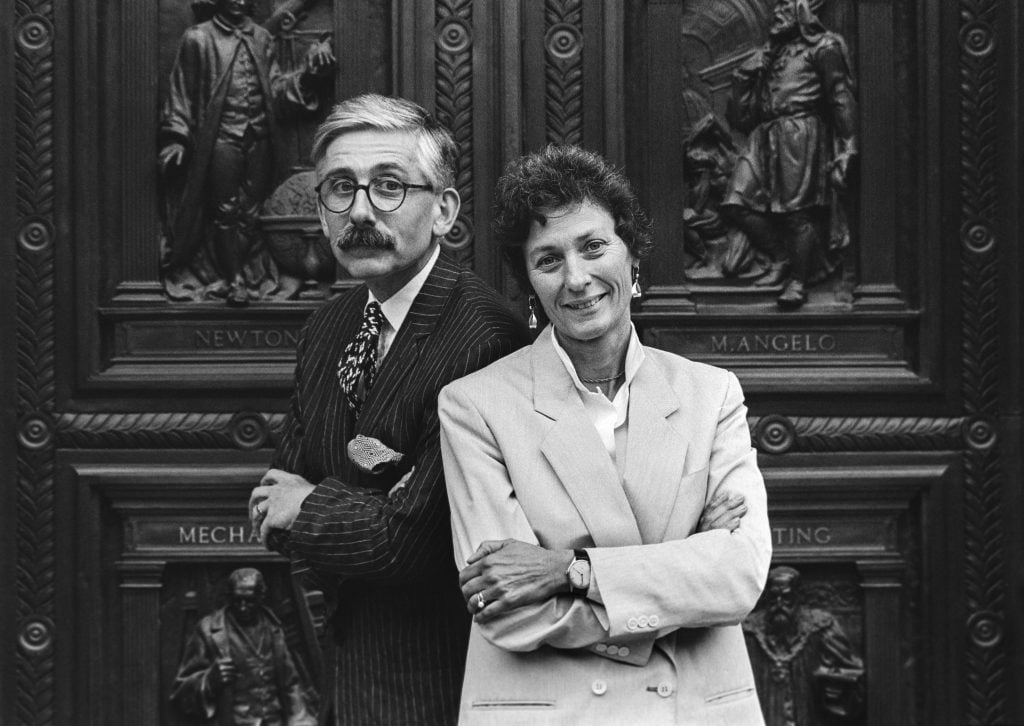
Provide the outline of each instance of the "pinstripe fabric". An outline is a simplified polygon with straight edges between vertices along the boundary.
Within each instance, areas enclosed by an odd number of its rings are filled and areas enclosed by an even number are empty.
[[[291,411],[273,466],[300,474],[316,485],[287,537],[276,540],[292,561],[294,573],[323,588],[337,608],[332,619],[336,648],[338,702],[335,707],[340,724],[443,724],[456,722],[469,623],[458,586],[452,551],[449,512],[440,457],[437,393],[450,381],[484,366],[529,342],[527,333],[496,293],[472,273],[457,266],[442,254],[413,304],[356,419],[334,374],[338,359],[358,329],[367,293],[364,285],[331,302],[312,315],[300,338]],[[378,475],[364,474],[346,459],[346,442],[361,432],[407,455],[397,467]],[[389,498],[387,492],[412,466],[416,468],[405,488]]]

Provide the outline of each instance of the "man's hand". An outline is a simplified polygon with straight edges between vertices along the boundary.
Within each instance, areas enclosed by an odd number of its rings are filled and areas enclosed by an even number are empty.
[[[173,142],[168,144],[159,152],[158,161],[162,172],[166,172],[169,166],[180,166],[183,161],[185,153],[185,148],[183,144],[177,142]]]
[[[839,153],[831,163],[830,179],[833,186],[839,190],[846,190],[850,164],[853,153],[849,151]]]
[[[527,605],[545,601],[567,587],[566,571],[573,557],[572,550],[551,550],[509,538],[502,541],[484,541],[469,559],[467,567],[460,572],[459,577],[463,595],[467,602],[467,609],[473,614],[476,622],[483,623],[511,610]],[[484,606],[480,607],[482,595]]]
[[[271,469],[264,475],[260,485],[253,489],[249,501],[249,509],[251,521],[254,528],[259,527],[261,542],[266,543],[267,536],[271,529],[289,530],[300,511],[303,502],[315,487],[301,476],[277,469]]]
[[[229,685],[233,683],[237,676],[237,668],[234,663],[230,658],[219,658],[210,669],[210,676],[209,680],[210,686],[215,693],[219,693],[225,685]]]
[[[316,76],[324,75],[333,69],[336,65],[336,60],[330,38],[324,40],[315,42],[309,47],[305,59],[305,69],[307,73]]]
[[[697,528],[697,532],[706,532],[715,529],[724,529],[732,532],[739,527],[741,518],[748,512],[742,495],[719,491],[706,506],[700,517]]]

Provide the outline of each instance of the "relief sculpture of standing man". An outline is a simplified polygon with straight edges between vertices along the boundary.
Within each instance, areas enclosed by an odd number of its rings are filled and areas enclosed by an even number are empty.
[[[822,269],[831,270],[836,264],[837,253],[850,244],[843,201],[852,159],[857,153],[856,102],[847,49],[843,37],[824,28],[815,14],[825,0],[777,0],[768,42],[734,73],[728,120],[736,130],[749,133],[747,150],[738,159],[722,206],[756,247],[775,256],[778,279],[789,273],[777,303],[784,308],[798,308],[807,301],[807,289]]]
[[[334,56],[327,44],[314,44],[306,58],[305,67],[284,74],[276,62],[273,35],[252,21],[253,0],[217,0],[214,18],[190,27],[182,37],[170,78],[168,94],[161,114],[159,163],[169,187],[168,233],[170,244],[164,264],[168,294],[177,299],[226,298],[229,304],[243,305],[273,288],[272,275],[256,258],[258,208],[272,188],[279,112],[287,107],[312,111],[319,106],[314,80],[334,67]]]

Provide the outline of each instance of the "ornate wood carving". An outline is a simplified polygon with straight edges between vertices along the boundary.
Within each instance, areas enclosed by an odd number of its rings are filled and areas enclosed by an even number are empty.
[[[961,216],[962,390],[965,410],[972,418],[967,428],[965,459],[965,519],[966,653],[967,672],[966,717],[969,724],[1001,723],[1007,721],[1007,656],[1003,642],[1006,599],[1003,562],[1005,538],[1002,532],[1002,485],[995,420],[998,409],[1000,371],[997,296],[999,253],[995,220],[1000,210],[996,174],[998,156],[996,115],[998,74],[994,25],[998,3],[994,0],[963,0],[960,4],[960,31],[959,35]]]
[[[63,414],[57,420],[57,442],[61,448],[118,448],[177,449],[200,448],[252,450],[275,445],[284,425],[285,414],[264,414],[252,412],[242,412],[234,414],[204,413],[137,413]]]
[[[780,415],[771,415],[760,418],[753,417],[749,419],[754,445],[763,453],[778,454],[792,452],[884,451],[957,450],[963,447],[964,420],[960,418],[905,418],[871,417],[865,418],[843,417],[828,418],[814,417],[788,417]]]
[[[20,421],[17,466],[17,533],[16,594],[19,642],[15,657],[17,722],[23,724],[52,723],[55,711],[54,692],[55,643],[54,450],[52,415],[55,407],[54,362],[54,109],[54,6],[49,0],[20,0],[14,4],[14,43],[17,243],[17,402]]]
[[[582,142],[583,117],[583,68],[582,53],[583,47],[582,14],[583,6],[581,0],[546,0],[545,5],[545,80],[546,84],[545,105],[545,125],[547,142],[559,144],[578,144]]]
[[[463,263],[471,266],[473,262],[473,128],[472,58],[473,52],[472,0],[437,1],[435,12],[435,37],[436,107],[439,120],[451,131],[459,145],[460,151],[456,179],[456,187],[462,199],[462,205],[458,219],[444,241],[445,247]]]

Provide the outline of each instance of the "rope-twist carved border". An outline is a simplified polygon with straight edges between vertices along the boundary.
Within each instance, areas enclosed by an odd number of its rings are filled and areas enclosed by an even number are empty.
[[[998,349],[998,246],[993,220],[999,215],[996,170],[998,160],[996,112],[997,95],[996,0],[964,0],[960,5],[960,78],[961,212],[962,388],[965,408],[970,417],[965,455],[965,584],[967,604],[966,641],[967,680],[966,717],[969,724],[1003,723],[1007,717],[1007,660],[1002,641],[1004,629],[1005,589],[1002,573],[1005,542],[1001,527],[1001,479],[994,421],[998,408],[1000,363]]]
[[[240,412],[236,413],[133,413],[63,414],[56,422],[56,444],[62,448],[149,448],[154,449],[231,448],[256,449],[276,445],[285,423],[285,413]],[[770,416],[748,418],[755,446],[764,453],[869,451],[955,451],[964,448],[964,439],[971,436],[968,420],[960,418],[825,418]]]
[[[963,448],[964,420],[960,418],[894,418],[872,417],[864,418],[842,417],[835,418],[789,417],[774,414],[762,417],[751,417],[749,421],[754,446],[763,453],[776,454],[796,452],[903,451],[956,451]]]
[[[18,645],[15,656],[16,684],[16,719],[19,724],[51,724],[54,719],[55,588],[54,447],[52,416],[55,407],[54,362],[54,229],[53,218],[54,190],[54,98],[53,3],[48,0],[17,0],[14,10],[15,146],[16,217],[17,221],[16,296],[17,401],[19,420],[17,467],[16,583],[15,590],[18,625]]]
[[[149,448],[154,449],[235,448],[250,450],[277,445],[284,427],[285,413],[264,414],[253,412],[241,412],[234,414],[212,413],[132,413],[64,414],[57,420],[57,445],[63,448]]]
[[[545,79],[546,83],[545,110],[546,138],[548,142],[559,144],[580,144],[582,140],[583,106],[583,63],[582,0],[546,0],[545,5]]]
[[[435,10],[435,77],[436,108],[439,121],[451,131],[460,148],[455,185],[463,202],[457,221],[444,240],[444,246],[465,264],[472,265],[474,233],[473,226],[473,166],[472,65],[473,43],[472,20],[472,0],[438,1]]]

